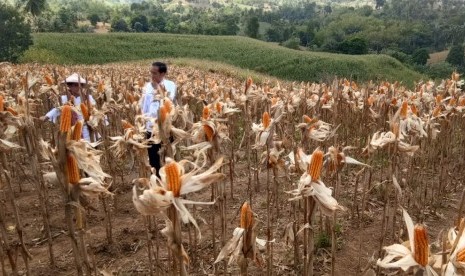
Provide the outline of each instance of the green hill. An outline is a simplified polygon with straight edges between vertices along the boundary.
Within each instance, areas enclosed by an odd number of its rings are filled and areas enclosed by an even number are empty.
[[[384,55],[369,55],[357,56],[293,50],[261,41],[239,36],[201,36],[152,33],[140,34],[129,33],[91,34],[68,34],[42,33],[34,35],[34,46],[24,54],[23,62],[35,62],[65,64],[101,64],[105,63],[148,59],[187,58],[212,61],[252,70],[280,78],[299,81],[312,81],[331,80],[334,76],[350,78],[358,81],[375,80],[395,80],[402,81],[408,85],[412,85],[414,80],[419,80],[423,76],[405,67],[399,61]]]

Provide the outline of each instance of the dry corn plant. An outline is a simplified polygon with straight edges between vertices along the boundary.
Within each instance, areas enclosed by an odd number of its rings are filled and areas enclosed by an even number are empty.
[[[228,266],[235,262],[239,265],[241,275],[248,275],[248,259],[256,262],[259,267],[263,261],[257,249],[257,245],[264,247],[266,242],[266,241],[257,238],[255,229],[256,225],[253,212],[248,202],[244,202],[241,207],[240,212],[240,226],[236,228],[233,233],[233,237],[226,244],[222,249],[215,261],[215,264],[229,257]]]
[[[69,236],[72,246],[78,275],[83,275],[82,267],[86,268],[86,273],[91,273],[92,269],[97,270],[90,263],[85,239],[86,233],[86,225],[83,209],[88,198],[95,197],[102,193],[108,193],[106,186],[105,179],[111,176],[102,171],[100,164],[100,152],[94,149],[91,144],[81,139],[81,133],[83,125],[83,121],[76,121],[72,127],[72,113],[76,112],[72,106],[68,105],[64,105],[61,109],[60,122],[57,147],[53,148],[46,142],[42,141],[43,157],[50,160],[55,170],[58,179],[62,187],[64,204]],[[80,168],[90,177],[81,178],[81,174]],[[75,217],[76,225],[72,222]],[[74,216],[71,208],[74,207]]]
[[[222,179],[224,175],[216,172],[222,165],[222,158],[218,159],[211,167],[205,169],[205,165],[200,165],[187,160],[182,160],[178,162],[168,158],[165,165],[160,170],[160,179],[152,174],[151,179],[141,178],[137,179],[133,182],[146,189],[138,196],[136,185],[133,188],[133,201],[136,208],[142,215],[161,215],[165,220],[165,227],[161,233],[166,237],[168,246],[173,253],[176,259],[176,265],[174,269],[182,275],[187,275],[186,265],[189,264],[189,258],[186,253],[182,244],[181,229],[181,221],[184,223],[192,223],[198,231],[198,239],[201,239],[201,233],[196,221],[186,207],[185,204],[212,204],[215,202],[194,202],[180,197],[198,191]],[[191,169],[187,169],[190,165]]]

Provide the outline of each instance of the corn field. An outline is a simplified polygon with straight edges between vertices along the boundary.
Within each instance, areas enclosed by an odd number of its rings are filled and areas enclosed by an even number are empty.
[[[465,275],[465,192],[463,184],[465,164],[465,105],[464,82],[458,73],[439,83],[420,81],[410,89],[397,82],[362,83],[336,78],[330,83],[256,82],[186,67],[170,67],[168,78],[177,83],[177,97],[174,103],[160,90],[158,119],[143,117],[139,103],[143,87],[149,76],[149,65],[125,64],[68,67],[32,64],[14,65],[3,62],[0,66],[0,260],[1,275]],[[88,100],[75,105],[72,100],[62,103],[60,95],[67,95],[64,78],[76,71],[90,84],[80,88],[81,98],[94,97],[95,106]],[[162,167],[158,178],[148,163],[147,149],[150,143],[161,143]],[[60,117],[56,124],[38,119],[55,106],[61,111]],[[80,138],[84,125],[89,127],[91,142]],[[147,120],[153,122],[152,137],[146,138],[145,127]],[[81,113],[83,120],[76,120],[74,113]]]

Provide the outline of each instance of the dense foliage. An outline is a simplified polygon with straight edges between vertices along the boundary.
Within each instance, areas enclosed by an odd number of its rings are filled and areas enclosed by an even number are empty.
[[[111,32],[151,32],[211,35],[243,35],[279,44],[290,48],[357,55],[364,54],[388,54],[411,67],[426,66],[425,54],[448,49],[453,45],[460,45],[464,43],[465,33],[465,2],[458,0],[417,0],[335,1],[323,1],[301,0],[296,1],[276,0],[263,1],[253,0],[215,1],[201,0],[177,1],[166,0],[152,1],[115,1],[73,0],[64,2],[60,0],[48,0],[48,5],[42,5],[42,13],[38,12],[36,7],[33,13],[28,3],[34,1],[20,0],[26,3],[23,8],[33,14],[41,14],[33,22],[38,32],[90,32],[101,21]],[[452,63],[453,68],[461,69],[462,67]]]
[[[24,21],[24,17],[21,16],[16,9],[8,5],[0,3],[0,62],[3,61],[17,62],[22,53],[28,49],[32,42],[30,26]]]

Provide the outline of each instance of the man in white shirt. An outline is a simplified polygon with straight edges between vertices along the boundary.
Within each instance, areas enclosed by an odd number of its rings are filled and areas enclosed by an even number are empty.
[[[76,73],[75,73],[66,78],[65,82],[67,86],[69,92],[74,98],[74,105],[78,107],[81,103],[80,95],[79,86],[84,87],[87,83],[85,79],[80,76]],[[56,108],[51,109],[46,115],[39,118],[44,121],[49,120],[55,124],[60,114],[60,110]],[[89,130],[87,124],[84,124],[82,131],[82,138],[90,142],[90,137]],[[68,102],[68,95],[62,95],[61,98],[62,103]],[[84,120],[83,116],[81,112],[77,113],[77,120]],[[95,105],[96,103],[92,96],[89,95],[90,104]]]
[[[142,114],[147,117],[157,118],[160,105],[161,96],[159,92],[160,88],[162,88],[169,94],[167,95],[175,105],[176,101],[176,84],[172,81],[164,79],[167,72],[167,67],[165,63],[159,62],[154,62],[150,68],[151,78],[151,82],[146,83],[143,89],[143,94],[140,102]],[[152,167],[156,169],[157,176],[159,175],[159,171],[161,167],[161,163],[159,153],[162,144],[152,144],[150,148],[148,148],[149,162]],[[148,140],[152,135],[152,123],[148,121],[146,124],[147,138]]]

